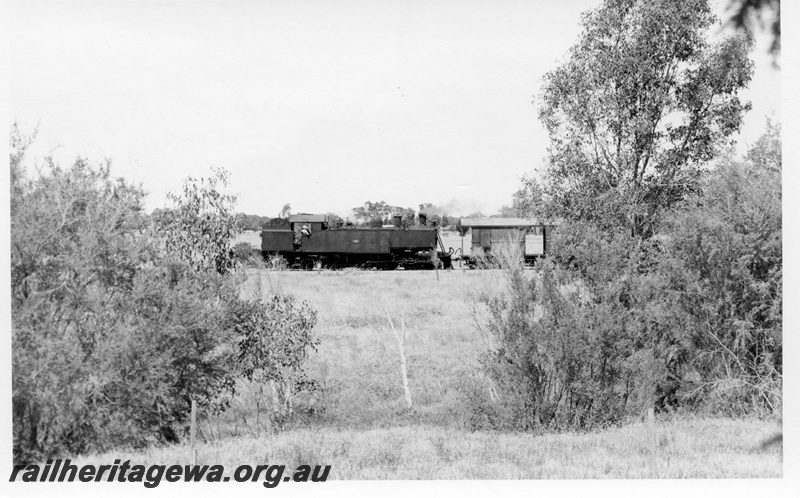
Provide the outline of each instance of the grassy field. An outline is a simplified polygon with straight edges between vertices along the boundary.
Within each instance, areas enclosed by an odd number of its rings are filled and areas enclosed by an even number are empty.
[[[439,281],[433,271],[405,271],[385,272],[346,270],[338,272],[261,272],[252,274],[250,293],[259,285],[262,296],[274,292],[286,292],[310,303],[318,312],[318,336],[321,341],[320,350],[310,358],[310,373],[322,385],[322,396],[317,402],[323,410],[313,418],[314,425],[323,424],[344,428],[374,428],[392,426],[402,423],[418,423],[445,426],[459,425],[466,414],[459,413],[466,386],[482,382],[478,374],[477,353],[483,347],[481,335],[470,325],[472,293],[488,284],[488,275],[464,270],[439,271]],[[415,407],[413,411],[406,410],[400,371],[397,339],[389,326],[389,315],[400,331],[401,318],[406,326],[405,350],[408,366],[409,385]]]
[[[504,434],[465,431],[417,425],[379,429],[358,430],[298,429],[278,434],[232,438],[199,445],[198,462],[202,464],[221,464],[230,470],[241,464],[285,464],[289,469],[301,464],[331,465],[330,479],[506,479],[701,478],[761,478],[782,477],[781,455],[779,449],[759,450],[760,441],[772,434],[775,428],[762,422],[712,419],[658,421],[655,430],[655,449],[651,458],[647,427],[642,422],[591,434],[560,434],[536,436],[527,434]],[[114,452],[113,457],[141,464],[186,464],[190,457],[190,449],[186,445],[152,449],[144,452]],[[109,456],[96,455],[79,459],[78,463],[107,464]]]
[[[690,418],[657,419],[653,435],[641,421],[595,433],[538,435],[475,430],[477,423],[469,401],[478,395],[487,398],[490,386],[478,367],[477,356],[487,340],[473,326],[472,304],[478,291],[500,285],[502,276],[497,272],[460,270],[440,271],[438,281],[435,271],[399,271],[277,272],[250,270],[246,293],[265,296],[272,292],[286,292],[308,302],[319,312],[317,332],[322,344],[310,358],[309,373],[323,388],[317,396],[299,400],[297,409],[303,414],[292,428],[275,433],[258,407],[263,400],[257,386],[242,384],[231,408],[219,417],[202,414],[200,460],[232,466],[240,463],[332,464],[331,479],[460,479],[782,477],[781,447],[762,450],[759,444],[778,430],[777,423],[768,421]],[[187,463],[190,451],[183,445],[125,454],[115,450],[113,458],[129,458],[139,463]],[[399,325],[402,316],[407,331],[405,345],[413,409],[406,407],[400,372],[397,340],[389,326],[387,314]],[[103,461],[109,457],[94,454],[83,461]]]

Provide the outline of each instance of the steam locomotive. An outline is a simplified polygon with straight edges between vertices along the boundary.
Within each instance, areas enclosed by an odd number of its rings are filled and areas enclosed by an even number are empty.
[[[394,216],[391,224],[378,227],[357,227],[332,218],[328,215],[296,214],[285,219],[276,217],[262,227],[261,238],[261,250],[265,258],[277,256],[282,257],[290,267],[300,269],[358,267],[382,269],[396,269],[401,266],[406,269],[451,268],[453,251],[446,251],[435,223],[428,224],[425,214],[419,214],[419,225],[405,226],[401,216]]]

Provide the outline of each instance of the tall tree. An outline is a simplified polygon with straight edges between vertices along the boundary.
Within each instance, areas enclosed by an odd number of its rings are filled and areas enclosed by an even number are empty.
[[[751,105],[740,100],[737,92],[746,87],[752,77],[752,63],[748,57],[752,42],[741,36],[729,37],[712,46],[706,40],[706,33],[715,20],[706,0],[675,1],[671,0],[606,0],[602,6],[582,16],[583,31],[562,65],[545,75],[540,101],[540,117],[550,135],[549,163],[544,182],[544,192],[557,208],[558,215],[595,222],[603,226],[626,226],[639,236],[650,234],[663,210],[697,189],[703,167],[713,156],[716,144],[739,129],[743,115]]]

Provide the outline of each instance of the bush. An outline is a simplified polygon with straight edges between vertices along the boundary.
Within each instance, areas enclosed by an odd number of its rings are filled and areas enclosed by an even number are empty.
[[[260,249],[253,247],[249,242],[239,242],[232,248],[234,261],[241,267],[246,266],[254,266],[258,267],[263,265],[263,258]]]
[[[232,271],[236,268],[236,261],[231,245],[235,236],[241,232],[240,219],[234,212],[236,196],[222,193],[221,188],[227,185],[228,175],[225,170],[216,170],[214,176],[197,180],[189,178],[184,182],[182,194],[169,193],[168,198],[174,202],[175,208],[159,212],[155,217],[159,234],[165,242],[166,250],[186,262],[196,271],[213,270],[223,274]]]
[[[229,325],[238,338],[238,368],[245,379],[259,383],[268,383],[273,395],[271,420],[274,426],[280,426],[292,417],[294,400],[299,393],[317,390],[316,382],[309,380],[304,368],[308,350],[315,350],[319,342],[313,335],[313,329],[316,323],[316,313],[305,303],[296,303],[291,295],[273,295],[268,302],[237,300],[230,303]]]
[[[684,368],[682,343],[686,320],[673,303],[674,295],[665,290],[674,282],[653,269],[652,247],[638,244],[627,233],[609,234],[588,225],[561,225],[552,245],[558,248],[549,259],[541,261],[534,271],[526,271],[517,257],[501,262],[506,283],[503,292],[484,294],[483,299],[491,317],[483,325],[494,347],[481,358],[484,370],[498,387],[501,399],[509,400],[512,418],[503,422],[522,429],[559,428],[590,428],[616,422],[654,405],[664,407],[675,402],[680,380],[692,374]]]
[[[94,167],[82,158],[66,169],[48,159],[40,175],[28,179],[22,161],[29,141],[13,130],[11,158],[12,410],[15,463],[25,463],[124,445],[137,446],[179,440],[185,432],[192,399],[208,410],[222,410],[227,406],[239,374],[273,380],[283,386],[291,413],[291,393],[312,384],[301,372],[307,346],[316,344],[310,337],[315,318],[314,312],[284,296],[264,305],[241,300],[242,276],[231,271],[236,267],[229,244],[238,223],[232,213],[232,199],[217,192],[214,181],[185,184],[184,197],[172,196],[179,208],[155,215],[156,226],[142,213],[143,191],[111,176],[109,163]],[[257,346],[248,343],[261,338]]]
[[[269,256],[265,262],[266,268],[273,271],[282,271],[288,269],[289,267],[288,263],[284,257],[276,253]]]
[[[102,423],[94,418],[94,411],[107,377],[98,367],[100,351],[113,338],[115,329],[123,319],[122,306],[134,287],[137,270],[149,253],[141,235],[146,229],[142,212],[143,192],[120,179],[112,180],[108,163],[94,168],[81,158],[68,168],[62,168],[48,158],[41,174],[35,180],[27,177],[22,161],[28,142],[14,129],[12,134],[11,244],[12,330],[12,368],[14,439],[14,461],[29,461],[60,452],[76,452],[88,450],[92,444],[101,445]]]
[[[659,235],[646,239],[585,223],[563,222],[554,235],[549,256],[532,272],[523,272],[519,264],[500,261],[507,281],[503,292],[485,293],[483,300],[491,317],[483,325],[494,346],[482,358],[484,370],[494,380],[517,428],[589,428],[640,413],[644,407],[706,409],[729,414],[776,415],[782,408],[782,270],[780,129],[769,125],[767,132],[743,161],[728,153],[705,180],[703,195],[693,196],[667,216]]]
[[[110,381],[101,387],[108,410],[116,416],[123,415],[140,429],[141,437],[131,441],[138,445],[159,441],[178,442],[189,416],[192,399],[196,400],[199,407],[215,410],[224,409],[232,392],[236,375],[231,331],[225,328],[225,321],[231,312],[224,300],[238,290],[232,281],[211,272],[194,274],[182,263],[173,263],[165,267],[143,270],[136,275],[134,287],[124,306],[125,320],[114,330],[115,334],[98,352],[100,371],[105,372]]]
[[[702,376],[695,389],[695,396],[710,401],[714,409],[736,414],[754,412],[764,414],[779,413],[782,405],[782,235],[780,127],[768,125],[767,132],[743,160],[728,154],[708,179],[703,195],[690,199],[668,219],[668,246],[671,253],[686,266],[696,281],[693,296],[683,309],[699,323],[692,341],[700,352],[693,362]]]

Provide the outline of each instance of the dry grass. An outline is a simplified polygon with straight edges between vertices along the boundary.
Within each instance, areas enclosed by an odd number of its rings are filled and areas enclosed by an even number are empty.
[[[301,414],[296,425],[276,435],[255,403],[264,401],[256,386],[243,385],[231,408],[219,417],[202,414],[200,460],[232,466],[243,463],[332,464],[332,479],[464,479],[778,477],[782,475],[780,448],[760,450],[759,444],[777,431],[777,423],[754,420],[698,419],[664,420],[657,422],[655,465],[651,465],[646,427],[640,423],[590,434],[533,435],[470,431],[470,395],[488,399],[490,387],[478,368],[477,354],[484,349],[483,336],[473,327],[470,305],[477,293],[501,284],[503,277],[498,271],[442,270],[438,282],[433,271],[325,271],[299,272],[251,270],[246,293],[265,296],[272,292],[287,292],[309,302],[319,313],[317,333],[322,345],[309,361],[309,375],[319,381],[323,391],[313,399],[297,400]],[[185,445],[128,453],[113,451],[113,458],[129,458],[139,463],[188,463],[189,450]],[[388,325],[387,312],[395,319],[404,316],[407,326],[405,347],[413,409],[406,408],[396,339]],[[86,461],[106,461],[112,454],[87,457]]]
[[[780,448],[760,449],[760,442],[775,431],[773,424],[751,420],[691,419],[656,422],[655,467],[650,465],[647,429],[644,424],[638,423],[597,433],[544,435],[480,433],[425,426],[397,427],[384,429],[348,430],[307,429],[257,437],[235,438],[199,445],[199,463],[221,464],[230,470],[241,464],[284,464],[291,468],[301,464],[332,465],[330,479],[515,479],[682,478],[750,478],[783,477]],[[81,458],[79,463],[107,463],[111,457],[143,464],[188,464],[190,452],[186,445],[128,453],[116,451],[111,455],[96,455]]]
[[[347,270],[336,272],[254,272],[251,291],[267,294],[271,292],[287,292],[309,302],[319,313],[317,333],[322,342],[319,351],[310,358],[309,367],[311,376],[319,381],[323,389],[320,402],[323,409],[309,423],[333,425],[340,428],[368,428],[392,426],[401,423],[422,423],[443,426],[459,426],[463,402],[461,398],[462,384],[478,376],[477,354],[481,348],[481,337],[471,325],[470,294],[488,285],[486,275],[465,270],[440,271],[438,282],[433,271],[405,271],[385,272]],[[388,324],[387,312],[397,323],[403,315],[407,328],[405,346],[408,364],[409,384],[415,408],[413,412],[406,411],[396,339]]]

